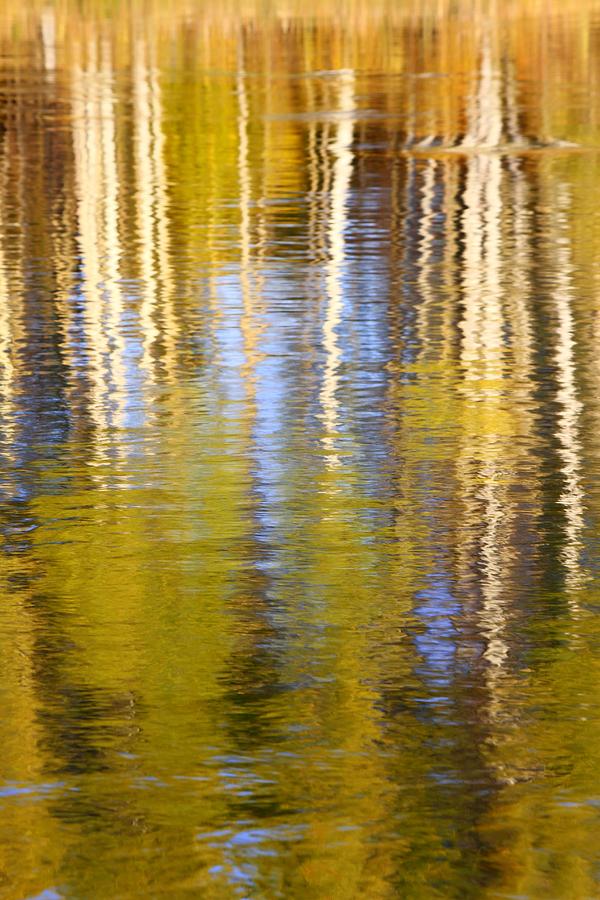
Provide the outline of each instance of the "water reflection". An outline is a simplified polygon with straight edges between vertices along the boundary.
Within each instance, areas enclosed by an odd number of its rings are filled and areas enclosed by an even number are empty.
[[[102,4],[6,4],[0,16],[0,479],[2,699],[0,882],[7,897],[205,896],[210,897],[596,897],[599,737],[597,627],[598,516],[597,387],[597,100],[593,66],[598,4],[423,3],[420,11],[400,5],[350,3],[343,19],[326,3],[318,18],[293,3],[258,11],[251,5],[133,3],[112,19]]]
[[[59,301],[66,302],[67,340],[75,356],[83,350],[87,357],[81,364],[90,381],[89,392],[90,413],[97,433],[96,448],[102,447],[106,443],[108,431],[114,426],[113,415],[118,415],[119,400],[122,405],[124,388],[123,313],[124,300],[121,286],[119,224],[120,188],[116,156],[113,75],[110,56],[111,50],[106,40],[99,43],[93,35],[85,49],[86,62],[75,66],[72,77],[73,93],[73,143],[78,211],[77,231],[83,275],[81,286],[83,312],[81,324],[75,324],[72,313],[73,302],[62,296]],[[80,346],[82,330],[86,349]]]
[[[326,156],[330,153],[333,158],[328,181],[329,206],[328,213],[328,261],[325,278],[326,292],[326,312],[323,327],[323,342],[325,353],[325,363],[320,400],[323,409],[324,431],[324,447],[328,464],[339,465],[341,461],[335,451],[334,436],[338,428],[338,406],[337,397],[340,360],[341,356],[337,333],[342,320],[343,293],[344,239],[347,197],[352,171],[352,154],[351,150],[353,131],[352,113],[354,106],[354,73],[350,70],[340,72],[340,81],[338,103],[338,120],[334,127],[334,135],[325,149],[323,164],[327,166]]]

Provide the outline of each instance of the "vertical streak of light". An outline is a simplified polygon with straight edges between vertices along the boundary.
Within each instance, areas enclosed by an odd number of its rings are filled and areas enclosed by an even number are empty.
[[[40,22],[43,56],[43,62],[46,73],[53,74],[56,68],[56,25],[55,12],[51,8],[47,8],[42,12]]]
[[[216,214],[218,189],[217,184],[218,163],[217,158],[218,151],[217,142],[214,134],[210,128],[207,130],[208,150],[208,170],[206,174],[206,180],[208,188],[207,215],[207,230],[206,251],[208,259],[207,288],[207,295],[209,310],[209,314],[207,318],[207,327],[210,338],[210,349],[213,362],[218,370],[220,362],[220,350],[217,332],[223,313],[218,294],[218,277],[219,265],[218,242],[218,218]],[[204,91],[208,94],[209,82],[209,76],[204,76]]]
[[[458,254],[458,237],[457,230],[453,225],[456,214],[456,201],[458,190],[458,166],[455,161],[446,159],[443,164],[442,175],[442,182],[444,186],[444,193],[443,206],[445,218],[445,227],[443,263],[442,267],[443,275],[443,289],[444,297],[441,329],[442,333],[442,358],[454,371],[454,325],[455,321],[454,282],[454,261]]]
[[[531,222],[528,215],[529,189],[521,158],[513,157],[508,162],[507,180],[510,186],[508,234],[513,238],[510,247],[510,270],[507,274],[505,295],[511,333],[510,387],[512,408],[515,419],[515,443],[514,452],[519,451],[519,460],[512,476],[516,480],[526,479],[528,504],[516,502],[513,523],[513,535],[528,525],[533,508],[537,508],[540,500],[540,486],[537,454],[531,452],[538,438],[534,412],[536,405],[534,394],[535,385],[534,359],[535,332],[531,314],[533,250],[531,242]],[[524,566],[525,571],[530,570],[531,546],[520,539],[512,544],[517,564]],[[514,94],[511,90],[507,95],[510,116],[510,104]]]
[[[470,380],[480,380],[482,375],[493,380],[501,373],[502,317],[500,298],[501,234],[498,220],[502,206],[500,191],[502,176],[500,157],[476,154],[468,160],[463,227],[465,238],[465,269],[463,279],[463,287],[465,295],[465,311],[461,326],[463,337],[462,361],[464,365],[466,378]]]
[[[512,199],[512,232],[515,245],[512,256],[510,301],[511,307],[511,322],[515,337],[513,344],[514,372],[518,389],[526,390],[528,399],[531,393],[530,380],[533,352],[533,329],[530,314],[524,294],[524,286],[531,267],[531,253],[528,240],[529,226],[526,213],[527,205],[527,185],[519,160],[513,160],[511,166],[514,184]],[[530,409],[532,405],[528,402],[521,405],[524,410]]]
[[[0,411],[3,436],[8,446],[13,429],[11,411],[11,401],[14,390],[15,368],[13,360],[13,333],[10,300],[10,293],[6,273],[5,244],[5,233],[3,228],[0,237]],[[6,169],[7,156],[3,157],[0,175],[0,197],[5,207]]]
[[[482,606],[479,615],[486,646],[484,656],[494,669],[501,667],[509,651],[504,638],[505,614],[502,592],[503,551],[506,543],[504,533],[510,514],[502,486],[501,446],[498,431],[502,415],[499,380],[502,376],[502,345],[503,317],[501,300],[502,218],[502,164],[499,156],[477,153],[468,158],[463,229],[465,244],[465,268],[463,280],[464,315],[461,324],[463,343],[461,358],[465,381],[465,393],[468,405],[481,404],[483,414],[476,418],[479,427],[461,455],[461,481],[466,487],[471,479],[468,473],[470,460],[479,457],[482,462],[474,486],[476,492],[470,501],[473,516],[477,515],[477,495],[483,502],[483,531],[481,541]],[[464,144],[485,147],[498,145],[502,130],[502,109],[499,80],[493,68],[489,43],[486,39],[482,52],[482,61],[478,87],[473,93],[470,124]],[[493,699],[495,678],[493,670],[488,672],[488,686]],[[477,448],[470,446],[473,438]]]
[[[344,70],[340,73],[338,103],[340,117],[336,125],[334,138],[331,145],[331,153],[334,159],[332,177],[331,199],[329,211],[329,254],[326,266],[326,279],[327,307],[323,330],[323,342],[326,360],[320,397],[325,429],[323,444],[326,450],[328,465],[337,467],[340,462],[338,454],[334,452],[335,445],[334,438],[338,422],[338,404],[337,393],[339,378],[339,366],[341,355],[337,333],[341,319],[343,296],[341,281],[345,256],[345,231],[347,220],[346,206],[353,165],[352,144],[354,125],[351,114],[354,108],[354,74],[352,70]]]
[[[308,240],[309,254],[308,285],[311,301],[315,301],[315,308],[320,309],[324,301],[323,270],[323,262],[326,258],[326,241],[324,231],[325,216],[323,208],[328,174],[328,162],[324,148],[320,145],[324,138],[322,126],[311,116],[308,133]],[[316,111],[318,104],[314,79],[307,79],[307,108],[313,115]],[[307,356],[311,356],[314,343],[311,335],[307,349]]]
[[[264,313],[265,267],[266,263],[268,235],[267,228],[267,212],[265,203],[267,190],[268,161],[270,157],[271,145],[270,137],[271,87],[271,71],[269,66],[267,81],[265,114],[262,141],[260,192],[257,204],[256,239],[255,287],[256,309],[261,317]],[[260,333],[267,327],[266,323],[259,328]]]
[[[571,282],[573,275],[565,212],[567,199],[563,192],[558,199],[559,209],[556,219],[559,231],[553,244],[556,259],[554,303],[557,317],[557,345],[555,357],[559,381],[557,399],[561,407],[558,417],[558,435],[561,445],[559,452],[562,462],[564,485],[559,501],[565,510],[566,520],[565,536],[567,541],[561,551],[561,557],[567,573],[567,586],[575,590],[583,581],[580,561],[581,537],[584,526],[583,490],[581,482],[581,448],[579,433],[582,404],[577,395],[575,360],[574,318],[572,308],[572,295]],[[572,610],[577,608],[576,603],[571,599]]]
[[[119,182],[117,166],[115,122],[115,98],[113,92],[113,73],[108,42],[102,44],[102,66],[100,82],[99,114],[101,125],[101,144],[104,175],[103,234],[104,241],[103,270],[105,295],[107,304],[106,327],[111,343],[109,359],[117,421],[120,420],[125,400],[126,376],[124,364],[125,352],[123,329],[124,298],[120,282],[121,249],[119,234]]]
[[[434,190],[438,164],[436,160],[430,158],[425,161],[425,170],[421,195],[421,209],[419,219],[420,242],[419,255],[419,270],[418,281],[421,297],[418,309],[417,324],[418,331],[424,347],[429,347],[428,333],[429,319],[429,313],[435,298],[430,282],[434,260],[433,256],[434,238],[433,226],[434,222]]]
[[[478,79],[478,88],[472,94],[469,115],[470,126],[462,142],[463,147],[488,148],[496,147],[500,144],[502,133],[502,107],[500,85],[500,77],[493,64],[489,32],[484,39],[481,54],[481,62]]]
[[[501,376],[502,314],[500,298],[501,217],[501,162],[499,158],[476,155],[468,161],[466,204],[463,220],[465,243],[464,317],[461,326],[464,335],[462,357],[467,403],[482,404],[482,424],[473,437],[477,448],[475,452],[469,439],[461,464],[466,467],[461,480],[466,485],[471,480],[467,472],[469,461],[478,455],[482,463],[477,479],[478,493],[483,502],[483,532],[481,540],[482,583],[482,606],[480,617],[486,642],[485,658],[494,666],[501,666],[507,654],[506,644],[502,636],[505,617],[501,595],[503,531],[509,514],[501,486],[502,478],[499,439],[495,433],[488,434],[488,426],[494,430],[501,415],[498,380]]]
[[[158,69],[154,64],[150,72],[151,124],[154,149],[153,158],[155,243],[158,272],[162,288],[161,303],[165,368],[167,377],[171,380],[175,377],[177,334],[177,320],[173,306],[173,284],[171,263],[169,257],[169,209],[167,189],[167,174],[165,162],[165,137],[163,129],[163,111]]]
[[[72,73],[73,93],[73,134],[78,202],[79,240],[84,271],[85,322],[84,326],[90,361],[88,369],[91,382],[90,393],[90,412],[96,428],[100,447],[106,430],[105,409],[103,401],[105,390],[105,362],[108,358],[109,348],[103,321],[103,304],[100,286],[101,277],[100,264],[100,231],[98,218],[102,200],[102,175],[100,154],[102,147],[97,101],[98,77],[95,41],[93,36],[88,43],[88,56],[86,68],[76,65]]]
[[[144,39],[140,37],[136,39],[134,50],[133,81],[135,134],[136,182],[138,248],[141,267],[142,295],[139,314],[141,333],[141,366],[149,383],[155,383],[155,370],[153,356],[159,333],[157,324],[158,290],[155,263],[155,207],[154,195],[155,187],[153,158],[154,154],[152,92],[151,79],[147,61],[147,49]]]
[[[319,233],[319,164],[318,141],[318,127],[316,122],[311,118],[308,130],[308,171],[309,181],[308,204],[308,228],[310,259],[313,263],[320,257],[322,250],[322,244]],[[313,79],[309,79],[307,89],[309,96],[308,108],[312,112],[315,106]]]
[[[527,415],[531,407],[531,387],[530,376],[532,367],[533,347],[533,334],[531,318],[525,296],[528,274],[531,268],[531,256],[527,210],[528,195],[527,182],[523,172],[522,160],[513,156],[508,163],[513,185],[511,206],[514,247],[511,259],[511,283],[509,301],[511,312],[511,324],[516,338],[513,342],[513,369],[518,390],[526,393],[526,401],[518,407]],[[505,71],[505,113],[509,138],[512,144],[523,144],[524,140],[519,127],[517,93],[513,67],[507,67]],[[527,425],[531,425],[528,416]]]
[[[240,38],[236,84],[238,103],[237,125],[238,129],[238,175],[240,206],[240,282],[242,297],[242,314],[240,324],[245,360],[242,372],[245,390],[248,416],[253,419],[255,414],[256,396],[255,372],[257,361],[257,347],[258,331],[255,321],[254,287],[252,280],[251,218],[250,213],[252,190],[249,163],[249,107],[246,84],[242,38]]]
[[[163,345],[162,361],[166,377],[171,380],[175,377],[176,359],[177,324],[173,306],[173,288],[169,249],[167,179],[164,155],[163,113],[158,72],[150,57],[150,51],[145,40],[140,37],[136,40],[134,52],[134,100],[136,139],[136,160],[138,241],[139,247],[143,296],[140,305],[140,319],[142,347],[141,365],[151,383],[155,380],[156,346],[159,339]]]
[[[65,394],[67,405],[74,413],[82,399],[75,384],[75,372],[77,364],[77,354],[72,339],[74,312],[72,298],[75,291],[75,283],[76,277],[74,261],[74,244],[78,239],[73,233],[73,221],[76,217],[77,201],[70,198],[68,204],[57,203],[52,218],[52,228],[53,232],[52,249],[54,264],[56,301],[58,316],[59,339],[61,348],[61,356],[67,375],[65,386]]]
[[[73,71],[73,132],[79,229],[79,241],[85,276],[83,290],[85,301],[85,318],[84,327],[90,362],[88,369],[91,378],[90,411],[98,432],[98,451],[104,442],[109,429],[118,420],[125,402],[126,378],[124,363],[123,315],[124,299],[120,282],[122,253],[119,232],[119,204],[120,188],[117,165],[114,78],[108,42],[101,44],[101,63],[98,67],[96,39],[93,35],[89,42],[85,69],[78,65]]]

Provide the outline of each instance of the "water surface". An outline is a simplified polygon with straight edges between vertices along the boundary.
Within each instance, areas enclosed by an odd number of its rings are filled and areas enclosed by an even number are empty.
[[[600,897],[600,4],[596,2],[295,2],[5,2],[0,15],[0,896],[9,900],[184,898],[275,900],[490,898],[589,900]]]

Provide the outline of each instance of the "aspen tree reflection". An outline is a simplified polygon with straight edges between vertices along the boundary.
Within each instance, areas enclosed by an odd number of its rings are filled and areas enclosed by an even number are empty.
[[[599,532],[598,374],[599,108],[595,63],[600,6],[596,1],[491,3],[486,0],[322,3],[189,0],[6,2],[0,8],[0,520],[1,549],[0,896],[37,897],[378,898],[551,897],[587,900],[598,895],[599,658],[597,644]]]

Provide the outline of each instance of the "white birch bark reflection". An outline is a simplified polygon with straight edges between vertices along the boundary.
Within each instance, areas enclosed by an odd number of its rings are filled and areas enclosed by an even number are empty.
[[[119,230],[120,189],[116,156],[115,98],[109,45],[104,42],[100,45],[101,61],[98,65],[98,40],[93,33],[86,46],[86,63],[74,67],[71,78],[73,97],[73,136],[78,205],[79,240],[84,277],[82,289],[85,300],[84,332],[90,357],[90,412],[96,428],[98,453],[102,456],[109,438],[109,430],[119,419],[125,398],[124,347],[122,320],[124,300],[121,287],[121,250]]]
[[[354,109],[354,73],[350,70],[344,70],[339,75],[338,102],[337,109],[339,117],[334,127],[334,134],[330,147],[333,160],[331,179],[328,234],[328,257],[325,268],[326,310],[323,328],[323,344],[325,359],[320,399],[323,415],[324,434],[323,441],[328,466],[335,467],[340,464],[337,445],[339,399],[338,391],[341,354],[338,331],[342,318],[343,296],[342,280],[345,256],[345,232],[347,221],[347,199],[353,164],[352,153],[353,121],[351,113]]]

